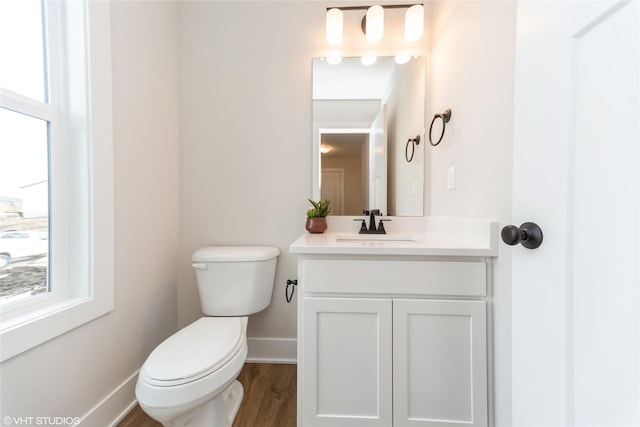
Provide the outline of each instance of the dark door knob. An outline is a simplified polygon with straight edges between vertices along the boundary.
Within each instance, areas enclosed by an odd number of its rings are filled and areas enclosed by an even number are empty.
[[[541,244],[543,239],[543,234],[541,228],[536,224],[531,222],[527,222],[518,227],[512,225],[508,225],[503,228],[501,232],[502,241],[509,245],[515,245],[521,243],[525,248],[532,249],[538,248]]]

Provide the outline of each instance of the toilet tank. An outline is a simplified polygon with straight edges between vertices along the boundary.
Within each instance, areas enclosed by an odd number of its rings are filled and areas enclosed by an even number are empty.
[[[209,246],[198,249],[192,256],[193,266],[195,270],[202,310],[205,315],[214,316],[244,316],[261,311],[270,304],[274,284],[276,267],[279,250],[274,247]]]

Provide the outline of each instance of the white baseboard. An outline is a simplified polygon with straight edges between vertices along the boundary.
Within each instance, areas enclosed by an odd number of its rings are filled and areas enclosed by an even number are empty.
[[[273,363],[296,364],[297,358],[297,340],[294,338],[255,338],[247,337],[248,349],[247,363]]]
[[[76,427],[114,426],[124,418],[133,408],[137,402],[135,396],[135,387],[139,371],[136,371],[100,402],[86,414],[81,419]]]
[[[81,419],[76,427],[115,426],[133,409],[137,402],[135,396],[135,387],[139,371],[136,371],[86,414]],[[247,363],[272,363],[295,364],[297,359],[297,350],[296,339],[280,338],[248,338],[248,350]]]

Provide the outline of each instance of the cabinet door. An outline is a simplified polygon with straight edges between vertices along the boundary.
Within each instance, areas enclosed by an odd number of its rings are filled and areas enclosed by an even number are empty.
[[[304,376],[302,380],[303,393],[302,422],[305,427],[318,426],[382,426],[389,427],[392,423],[392,318],[392,301],[387,299],[304,298],[304,362],[298,373]]]
[[[393,306],[394,368],[394,427],[405,426],[450,426],[463,424],[473,426],[486,426],[488,422],[487,407],[486,307],[485,301],[409,300],[394,300]]]

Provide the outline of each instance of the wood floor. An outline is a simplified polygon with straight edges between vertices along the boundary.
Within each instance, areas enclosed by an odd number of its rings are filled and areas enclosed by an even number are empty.
[[[232,427],[296,427],[296,382],[297,374],[296,365],[280,364],[262,364],[246,363],[238,377],[244,388],[244,399]],[[161,427],[161,424],[151,418],[137,406],[119,423],[116,427]]]

